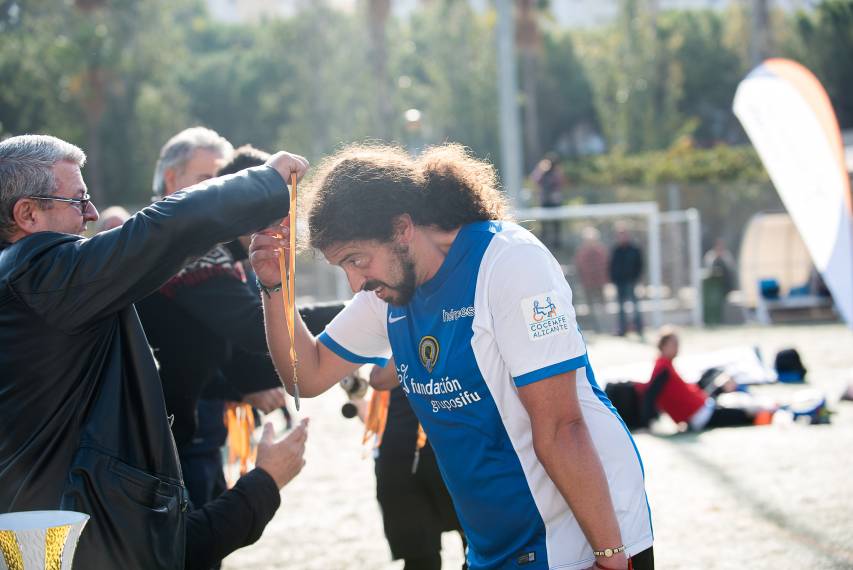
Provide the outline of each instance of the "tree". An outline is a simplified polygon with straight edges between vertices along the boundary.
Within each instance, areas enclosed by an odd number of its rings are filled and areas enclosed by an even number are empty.
[[[182,56],[181,44],[168,24],[185,10],[193,11],[199,7],[191,0],[137,2],[118,0],[108,3],[93,0],[58,6],[53,2],[35,0],[14,5],[19,9],[5,12],[7,19],[2,22],[4,41],[0,56],[0,81],[15,88],[2,90],[0,97],[0,133],[7,134],[38,132],[53,134],[82,146],[90,158],[84,174],[91,192],[101,206],[114,202],[140,202],[148,191],[157,147],[153,146],[152,139],[162,139],[167,114],[171,125],[182,117],[181,97],[166,71],[167,64],[179,64]],[[169,62],[163,56],[164,46],[170,46]],[[152,105],[158,99],[163,106]]]
[[[422,138],[425,143],[438,143],[448,140],[460,142],[472,148],[478,156],[494,158],[499,157],[498,103],[495,84],[496,62],[494,50],[483,46],[494,46],[495,13],[490,11],[480,14],[473,11],[467,3],[450,0],[434,0],[413,14],[408,23],[400,23],[390,44],[400,46],[393,65],[394,75],[402,88],[397,91],[397,109],[419,108],[422,112]]]
[[[658,38],[659,30],[649,19],[657,16],[656,12],[645,9],[645,0],[622,0],[618,22],[613,26],[586,34],[579,34],[578,51],[592,85],[598,115],[603,132],[611,147],[627,153],[667,147],[684,123],[677,110],[677,102],[682,95],[681,76],[671,57],[671,50],[666,47],[667,38]]]
[[[541,16],[538,11],[539,5],[538,0],[517,0],[515,13],[516,43],[518,51],[519,67],[523,96],[523,125],[525,145],[524,154],[526,171],[530,171],[542,155],[540,140],[537,84],[539,76],[538,70],[541,57],[542,45],[542,39],[538,20]]]
[[[671,58],[673,73],[678,73],[681,93],[677,101],[673,101],[676,119],[680,124],[673,124],[671,130],[672,136],[690,135],[698,145],[708,146],[720,143],[738,141],[741,131],[731,109],[731,105],[736,88],[746,71],[744,63],[724,41],[725,19],[718,12],[709,11],[672,11],[661,15],[659,26]]]
[[[792,54],[813,71],[823,84],[829,95],[842,128],[853,128],[853,49],[853,0],[824,0],[813,13],[801,12],[795,16],[795,24],[801,39],[801,47]]]
[[[577,57],[573,35],[560,30],[551,29],[542,35],[542,57],[538,72],[537,87],[539,99],[538,108],[538,130],[542,148],[548,150],[556,150],[563,154],[571,155],[583,151],[578,146],[580,135],[589,135],[599,132],[600,128],[593,98],[592,89],[585,69]]]
[[[743,37],[743,20],[713,11],[664,11],[656,14],[653,29],[638,0],[625,0],[619,24],[610,28],[575,35],[579,59],[583,62],[591,84],[598,117],[603,131],[611,147],[625,153],[667,148],[685,136],[704,146],[743,140],[741,131],[731,112],[731,102],[738,83],[746,71],[746,50],[738,52],[736,37]],[[734,30],[726,26],[731,19]]]
[[[368,0],[367,21],[370,38],[370,59],[374,82],[373,90],[377,108],[376,114],[378,119],[376,127],[382,138],[389,138],[393,111],[389,95],[388,56],[386,28],[390,12],[390,0]]]
[[[771,22],[769,4],[769,0],[752,0],[751,5],[751,19],[752,31],[749,44],[750,50],[750,62],[753,67],[759,64],[767,58],[772,52],[772,41]]]

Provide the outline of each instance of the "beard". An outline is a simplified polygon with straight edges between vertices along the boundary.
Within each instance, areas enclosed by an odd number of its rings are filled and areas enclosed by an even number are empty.
[[[416,277],[415,266],[409,254],[408,247],[400,245],[394,247],[393,251],[395,255],[397,264],[393,272],[399,274],[399,278],[392,284],[377,280],[369,280],[363,285],[363,290],[372,291],[381,287],[385,294],[383,300],[394,306],[405,306],[412,300],[416,287]]]

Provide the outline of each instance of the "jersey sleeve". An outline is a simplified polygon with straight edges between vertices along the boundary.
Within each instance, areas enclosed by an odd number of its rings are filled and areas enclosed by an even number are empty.
[[[510,247],[495,258],[489,279],[488,300],[496,343],[515,383],[519,387],[559,374],[582,368],[587,364],[586,346],[578,327],[572,301],[572,291],[555,259],[543,247],[532,244],[523,244]]]
[[[374,293],[362,291],[356,294],[341,312],[327,325],[325,330],[319,335],[318,340],[340,357],[352,363],[364,364],[371,363],[384,367],[391,355],[391,351],[386,322],[387,304],[378,298]]]

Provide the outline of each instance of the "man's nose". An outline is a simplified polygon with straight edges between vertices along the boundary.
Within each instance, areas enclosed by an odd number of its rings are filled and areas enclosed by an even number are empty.
[[[349,284],[353,293],[361,291],[366,281],[364,277],[357,273],[353,270],[347,270],[346,273]]]
[[[97,209],[94,204],[90,202],[87,204],[87,208],[83,213],[84,219],[88,222],[93,222],[99,220],[99,213]]]

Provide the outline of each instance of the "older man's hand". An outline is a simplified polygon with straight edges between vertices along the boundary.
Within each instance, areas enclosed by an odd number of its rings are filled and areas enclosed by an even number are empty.
[[[297,180],[301,180],[307,171],[309,165],[308,161],[304,157],[284,151],[280,151],[271,156],[265,163],[277,170],[289,185],[292,173],[297,175]]]
[[[293,479],[301,471],[305,464],[304,455],[307,433],[308,419],[306,418],[279,442],[274,441],[274,431],[271,423],[265,423],[262,439],[257,448],[256,467],[265,471],[272,477],[280,489]]]

